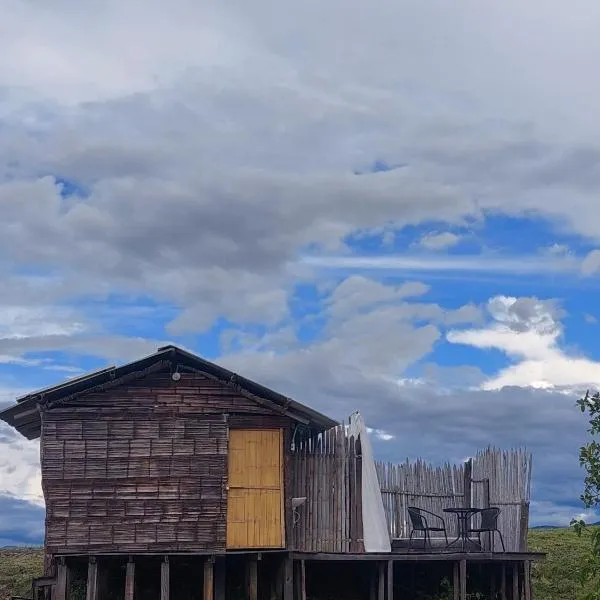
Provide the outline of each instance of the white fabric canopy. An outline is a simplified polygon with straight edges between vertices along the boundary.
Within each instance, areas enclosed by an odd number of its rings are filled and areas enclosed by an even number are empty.
[[[364,546],[366,552],[391,552],[391,543],[378,479],[371,445],[366,426],[360,414],[356,412],[351,415],[348,434],[359,438],[361,443],[362,463],[362,505]]]

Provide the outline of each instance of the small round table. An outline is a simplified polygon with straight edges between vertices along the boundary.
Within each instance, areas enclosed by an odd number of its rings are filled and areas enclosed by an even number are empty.
[[[455,514],[458,522],[458,534],[457,538],[448,544],[446,548],[451,548],[454,544],[461,543],[462,552],[466,552],[467,544],[471,543],[471,541],[468,537],[468,528],[469,518],[481,510],[477,508],[455,507],[449,508],[443,509],[443,512]],[[479,546],[478,542],[472,542],[477,544]]]

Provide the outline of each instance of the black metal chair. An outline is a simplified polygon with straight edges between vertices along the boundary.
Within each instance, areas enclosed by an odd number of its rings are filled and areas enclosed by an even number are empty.
[[[469,534],[473,533],[477,535],[479,545],[483,548],[481,541],[481,533],[491,533],[491,538],[492,548],[496,531],[500,537],[503,552],[506,552],[502,534],[498,528],[498,518],[501,511],[499,507],[490,507],[488,508],[479,509],[476,514],[480,516],[479,526],[469,528],[468,531]]]
[[[429,511],[416,507],[408,507],[408,511],[411,522],[412,528],[409,539],[409,553],[412,548],[413,536],[414,532],[423,532],[424,536],[424,550],[429,544],[429,549],[433,550],[431,539],[430,532],[443,532],[445,537],[446,545],[448,545],[448,538],[444,519],[440,516]],[[429,524],[428,519],[434,518],[442,526],[433,526]]]

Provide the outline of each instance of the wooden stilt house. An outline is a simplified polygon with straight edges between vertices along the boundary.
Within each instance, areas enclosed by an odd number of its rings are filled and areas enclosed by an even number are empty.
[[[29,439],[40,439],[42,486],[46,504],[45,573],[33,586],[33,595],[47,600],[220,599],[229,598],[306,600],[307,594],[319,599],[323,585],[332,584],[335,564],[361,561],[368,565],[351,570],[358,580],[348,587],[351,596],[393,600],[398,562],[432,561],[451,565],[457,600],[466,594],[466,561],[493,563],[499,591],[513,582],[528,600],[528,566],[535,557],[519,546],[499,556],[491,549],[470,559],[467,553],[411,554],[393,549],[392,541],[402,519],[393,510],[406,510],[398,498],[413,494],[411,502],[418,502],[419,490],[399,491],[383,466],[378,466],[380,483],[367,477],[376,467],[364,461],[361,446],[369,442],[357,434],[349,435],[347,427],[287,397],[174,346],[166,346],[154,354],[120,367],[110,367],[25,396],[0,414],[1,418]],[[364,546],[373,528],[363,529],[374,484],[390,551],[371,551]],[[514,590],[497,598],[517,600]],[[339,581],[347,584],[352,578],[345,574]]]

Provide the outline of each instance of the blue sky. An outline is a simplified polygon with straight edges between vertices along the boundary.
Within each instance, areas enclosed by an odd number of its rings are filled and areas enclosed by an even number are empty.
[[[534,457],[533,523],[565,524],[584,509],[578,499],[583,479],[576,453],[587,437],[585,420],[574,406],[580,394],[600,386],[597,295],[600,288],[600,124],[592,110],[600,96],[593,58],[600,49],[596,33],[600,12],[591,0],[581,1],[582,21],[570,6],[528,4],[510,0],[497,6],[382,0],[365,10],[363,4],[219,3],[109,1],[82,11],[67,2],[51,7],[11,2],[5,12],[6,35],[0,36],[0,53],[15,59],[0,66],[0,401],[4,406],[24,393],[103,366],[132,360],[172,341],[340,419],[359,409],[373,430],[376,456],[389,461],[421,456],[435,462],[464,459],[486,443],[505,448],[527,445]],[[39,540],[43,510],[37,445],[0,426],[0,497],[7,520],[0,521],[0,543]]]

